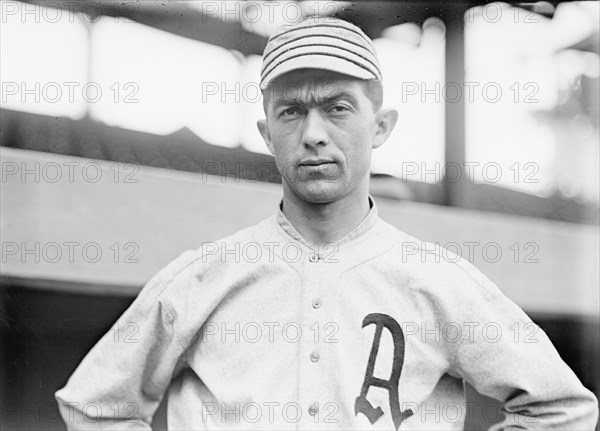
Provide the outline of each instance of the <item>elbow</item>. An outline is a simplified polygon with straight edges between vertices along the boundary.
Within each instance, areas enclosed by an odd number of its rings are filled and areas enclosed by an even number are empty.
[[[81,398],[76,395],[67,387],[60,390],[55,393],[55,398],[58,405],[60,414],[66,426],[69,431],[117,429],[122,430],[151,430],[150,422],[152,418],[141,418],[133,415],[125,417],[118,415],[119,407],[117,402],[95,401],[90,401],[88,397]]]
[[[54,396],[58,406],[60,415],[68,430],[74,429],[75,425],[75,407],[77,404],[76,402],[72,402],[67,399],[65,392],[65,387],[55,392]]]
[[[594,394],[590,392],[590,396],[589,405],[590,405],[588,414],[591,427],[590,429],[595,430],[598,422],[599,414],[599,407],[598,400]]]
[[[586,389],[586,393],[574,403],[571,410],[572,422],[573,426],[568,429],[589,430],[595,430],[598,422],[599,410],[598,400],[594,394]]]
[[[87,409],[85,404],[78,402],[72,394],[69,394],[66,387],[54,393],[61,417],[68,431],[75,430],[83,430],[98,429],[100,428],[97,422],[97,418],[88,416],[84,413],[88,410],[93,413],[93,409]],[[87,405],[93,405],[93,407],[97,407],[97,403],[87,403]]]

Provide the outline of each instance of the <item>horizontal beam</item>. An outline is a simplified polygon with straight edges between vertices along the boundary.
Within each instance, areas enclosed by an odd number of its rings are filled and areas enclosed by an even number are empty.
[[[226,22],[211,16],[203,14],[201,10],[191,7],[184,1],[165,2],[145,1],[127,1],[123,2],[115,1],[85,2],[56,1],[58,2],[48,2],[54,7],[58,7],[71,12],[84,13],[89,14],[89,21],[93,23],[100,16],[119,17],[152,27],[176,35],[222,47],[231,50],[236,50],[247,56],[253,54],[261,55],[267,42],[267,38],[247,30],[238,22]],[[44,2],[27,0],[26,3],[44,5]]]
[[[53,6],[74,12],[87,13],[92,21],[100,15],[114,17],[121,17],[174,34],[229,49],[236,50],[247,56],[253,54],[261,55],[266,45],[267,38],[246,29],[240,22],[245,16],[241,7],[236,14],[236,9],[230,5],[226,7],[226,12],[221,13],[228,17],[237,16],[238,20],[224,21],[208,7],[204,10],[190,6],[187,1],[88,1],[60,1],[48,3]],[[384,29],[390,26],[410,22],[421,24],[429,17],[437,17],[445,21],[455,10],[495,3],[490,1],[441,2],[393,1],[360,1],[350,3],[332,15],[357,24],[372,38],[379,37]],[[515,7],[522,7],[549,17],[552,17],[553,9],[560,1],[544,2],[545,7],[536,7],[537,3],[510,3]],[[324,4],[323,7],[313,9],[327,14],[328,8]],[[41,1],[24,0],[25,3],[44,5]],[[288,18],[290,24],[299,20]],[[282,10],[280,18],[285,21]]]

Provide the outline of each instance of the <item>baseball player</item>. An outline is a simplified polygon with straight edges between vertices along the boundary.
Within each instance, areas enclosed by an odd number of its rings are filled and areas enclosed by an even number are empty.
[[[107,333],[92,349],[56,397],[69,429],[147,429],[163,397],[168,394],[168,425],[170,429],[355,429],[367,430],[462,429],[474,408],[489,412],[489,405],[467,406],[464,385],[468,381],[479,392],[502,402],[492,429],[595,429],[598,413],[597,401],[560,357],[546,335],[489,280],[464,259],[440,252],[379,219],[375,202],[368,192],[371,150],[385,143],[399,118],[395,109],[382,109],[382,73],[371,41],[358,27],[341,20],[319,17],[280,30],[270,38],[263,56],[261,80],[266,118],[257,125],[283,176],[283,198],[272,217],[221,240],[182,254],[150,280],[114,327],[122,334]]]

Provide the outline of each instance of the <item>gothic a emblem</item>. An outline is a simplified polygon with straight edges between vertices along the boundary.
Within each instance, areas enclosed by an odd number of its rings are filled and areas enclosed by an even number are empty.
[[[362,328],[372,324],[376,324],[376,329],[371,350],[363,384],[360,395],[355,402],[355,416],[362,412],[368,419],[372,425],[384,414],[380,406],[375,408],[366,398],[368,391],[371,386],[387,389],[389,396],[390,409],[396,430],[398,430],[402,422],[413,414],[412,410],[408,409],[403,411],[400,410],[398,387],[404,360],[405,344],[404,335],[399,323],[387,314],[372,313],[365,317],[362,324]],[[382,332],[385,327],[392,336],[394,347],[394,353],[391,377],[387,380],[375,377],[373,373],[382,335]]]

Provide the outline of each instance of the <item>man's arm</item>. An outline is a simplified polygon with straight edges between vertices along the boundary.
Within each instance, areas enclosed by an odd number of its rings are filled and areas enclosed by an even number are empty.
[[[585,388],[573,372],[563,361],[547,336],[520,308],[503,295],[494,284],[487,280],[475,287],[470,298],[465,298],[465,306],[472,330],[464,337],[456,353],[454,364],[455,370],[481,393],[504,402],[504,419],[490,430],[515,429],[561,429],[594,430],[598,419],[598,402],[594,394]]]
[[[66,386],[55,394],[64,421],[69,429],[150,429],[150,422],[178,366],[183,349],[174,335],[173,327],[176,316],[166,296],[168,290],[157,275],[142,290],[136,299],[109,332],[105,334],[84,359],[70,378]]]

